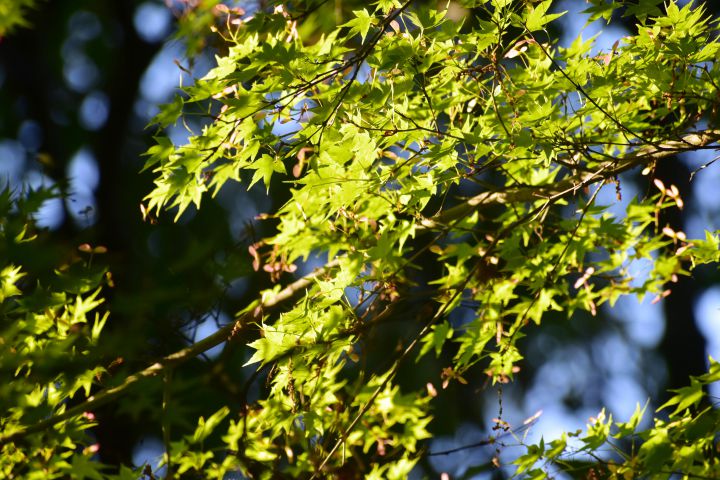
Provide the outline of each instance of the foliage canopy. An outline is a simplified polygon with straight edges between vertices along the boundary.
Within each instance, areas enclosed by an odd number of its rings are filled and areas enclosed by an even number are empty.
[[[441,386],[485,375],[499,383],[511,382],[521,369],[523,333],[547,319],[589,313],[626,295],[666,297],[679,277],[698,265],[720,261],[718,232],[694,240],[660,222],[665,211],[684,207],[677,188],[653,177],[656,165],[684,152],[718,148],[720,88],[718,22],[700,5],[591,1],[590,16],[613,22],[625,14],[637,28],[606,52],[595,52],[592,39],[579,38],[564,49],[545,30],[558,17],[551,1],[476,0],[459,2],[464,18],[452,19],[449,11],[410,1],[383,0],[345,15],[325,3],[282,4],[250,14],[220,5],[198,5],[179,30],[193,41],[211,27],[220,46],[215,67],[160,108],[145,168],[155,177],[142,209],[149,220],[169,209],[176,220],[185,218],[230,181],[273,192],[282,204],[260,215],[272,233],[249,244],[245,263],[274,283],[216,333],[131,375],[115,375],[96,347],[110,312],[103,310],[103,294],[113,279],[98,261],[99,247],[85,245],[51,276],[14,261],[48,235],[35,229],[32,216],[47,194],[2,192],[0,240],[5,265],[0,266],[0,367],[14,377],[2,387],[0,471],[9,478],[137,478],[142,472],[126,466],[114,473],[96,460],[92,433],[95,407],[127,401],[151,377],[161,376],[170,386],[174,369],[222,342],[247,344],[243,390],[236,402],[197,419],[191,428],[175,425],[163,398],[167,476],[221,478],[233,471],[252,478],[405,478],[426,453],[424,441],[432,436],[433,403]],[[712,360],[709,373],[694,379],[664,406],[675,410],[646,431],[636,432],[642,412],[622,424],[601,412],[584,433],[575,432],[546,444],[530,445],[516,463],[516,474],[539,479],[560,471],[613,478],[667,478],[675,472],[691,478],[715,478],[720,472],[716,454],[720,416],[704,399],[704,386],[720,379],[720,366]],[[613,184],[621,196],[621,174],[640,169],[648,187],[619,219],[595,201],[601,188]],[[217,281],[227,285],[238,276],[231,257],[218,259]],[[420,384],[402,382],[401,369],[417,363],[430,366]],[[640,258],[652,259],[653,268],[640,282],[628,267]],[[186,143],[172,142],[166,128],[181,123],[190,130]],[[449,316],[470,304],[476,313],[461,323]],[[379,333],[392,339],[380,354],[371,348]],[[616,448],[612,459],[599,452],[610,445]],[[498,436],[512,434],[498,422]]]

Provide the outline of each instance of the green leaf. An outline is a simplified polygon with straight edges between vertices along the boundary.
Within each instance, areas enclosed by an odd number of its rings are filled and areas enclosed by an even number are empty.
[[[546,13],[552,4],[552,0],[544,0],[539,4],[531,7],[526,19],[526,26],[529,31],[536,31],[541,29],[548,23],[564,15],[567,11],[556,14],[552,14],[546,15]]]
[[[431,333],[422,338],[423,345],[419,355],[418,354],[417,361],[431,349],[434,348],[437,357],[439,357],[446,340],[452,338],[453,333],[453,329],[447,321],[443,321],[442,323],[432,326]]]
[[[262,180],[266,187],[266,191],[269,191],[270,183],[273,173],[286,173],[284,165],[281,159],[265,154],[253,162],[248,168],[255,170],[252,179],[248,188],[249,189],[262,178]]]
[[[592,423],[588,427],[587,434],[580,439],[585,445],[586,449],[596,450],[605,444],[610,433],[610,429],[612,422],[612,414],[607,419],[604,407],[595,419],[591,419]]]
[[[641,410],[639,402],[636,406],[636,408],[631,418],[628,422],[624,423],[617,423],[618,432],[612,437],[618,438],[622,438],[627,437],[635,433],[636,429],[640,422],[649,403],[649,399]]]
[[[697,379],[692,377],[690,386],[680,388],[672,391],[677,393],[664,404],[658,408],[658,411],[674,405],[677,405],[671,415],[677,415],[686,409],[691,406],[696,406],[701,401],[704,395],[703,384]]]
[[[369,28],[377,22],[377,19],[369,13],[366,9],[354,10],[353,13],[356,17],[341,26],[350,27],[350,35],[355,34],[359,34],[364,43]]]
[[[564,453],[567,445],[567,436],[564,432],[560,439],[552,441],[549,445],[549,449],[545,452],[545,456],[549,459],[553,459],[558,457]]]
[[[544,439],[543,441],[542,437],[538,445],[529,445],[527,448],[527,453],[521,456],[512,463],[517,465],[516,475],[521,474],[533,468],[538,461],[542,458],[545,452]]]
[[[662,0],[638,0],[637,4],[632,4],[625,10],[624,17],[636,17],[640,20],[644,20],[649,16],[658,16],[662,15],[662,10],[657,6],[664,2]]]
[[[177,94],[171,103],[162,105],[159,106],[160,111],[151,121],[148,126],[156,124],[163,128],[165,128],[171,125],[175,125],[183,112],[184,104],[183,98]],[[160,140],[164,137],[160,137],[155,139]],[[162,139],[166,142],[170,140],[167,139]]]
[[[654,428],[651,432],[649,437],[640,448],[639,452],[639,456],[648,471],[653,472],[661,470],[664,464],[672,454],[672,448],[667,428]]]
[[[73,478],[81,479],[85,479],[87,478],[95,480],[102,480],[105,478],[101,471],[102,465],[81,454],[72,456],[72,465],[68,473],[71,473]]]
[[[20,27],[27,27],[30,25],[27,19],[29,13],[28,10],[36,7],[37,0],[0,0],[0,38],[10,34]]]
[[[609,24],[612,19],[613,12],[619,8],[620,8],[621,4],[617,3],[613,0],[589,0],[587,1],[593,5],[580,12],[589,15],[586,25],[601,18],[605,20]]]
[[[4,302],[7,298],[18,295],[22,293],[20,289],[16,287],[16,283],[26,274],[21,272],[21,268],[15,266],[9,265],[0,270],[0,302]]]
[[[226,416],[230,413],[230,409],[226,405],[212,415],[206,420],[202,417],[199,417],[198,421],[198,425],[192,436],[191,441],[193,443],[199,443],[204,441],[214,430]]]

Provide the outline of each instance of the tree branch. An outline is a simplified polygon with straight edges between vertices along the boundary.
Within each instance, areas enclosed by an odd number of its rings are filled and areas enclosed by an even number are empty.
[[[80,404],[68,409],[64,412],[53,416],[35,424],[0,436],[0,445],[14,441],[31,434],[41,432],[59,423],[106,404],[123,395],[142,379],[153,377],[167,369],[185,362],[224,342],[249,326],[251,321],[257,317],[257,312],[274,308],[281,303],[294,297],[310,286],[315,279],[323,275],[331,269],[339,265],[339,260],[332,260],[322,267],[290,284],[275,294],[271,295],[264,295],[255,308],[251,306],[233,322],[221,328],[211,335],[183,349],[173,353],[165,357],[146,368],[129,376],[118,386],[107,388],[92,396]]]
[[[625,157],[605,162],[593,172],[583,172],[563,179],[550,185],[516,187],[502,191],[487,191],[474,196],[434,217],[422,220],[420,227],[426,229],[437,228],[490,205],[546,199],[551,200],[577,191],[589,185],[612,177],[645,163],[696,149],[720,140],[720,130],[708,130],[686,135],[682,139],[642,148]],[[0,445],[13,441],[31,434],[43,431],[59,423],[110,402],[120,397],[141,380],[158,375],[167,368],[175,366],[195,357],[227,340],[238,332],[248,327],[250,320],[256,318],[256,311],[271,309],[292,298],[312,284],[313,280],[339,265],[339,260],[333,260],[321,268],[290,284],[276,294],[264,295],[255,309],[251,307],[232,323],[221,328],[213,334],[194,344],[167,356],[146,368],[128,377],[118,386],[105,389],[78,405],[38,423],[0,436]]]
[[[468,215],[485,207],[492,205],[534,201],[544,199],[551,199],[573,193],[587,186],[615,176],[640,165],[705,146],[720,140],[720,130],[706,130],[701,132],[689,134],[678,140],[665,142],[655,146],[649,146],[641,148],[627,156],[613,159],[602,164],[591,172],[582,172],[548,185],[527,186],[511,188],[500,191],[486,191],[467,199],[462,203],[446,210],[432,218],[424,219],[421,223],[422,227],[430,229],[441,227],[451,221]]]

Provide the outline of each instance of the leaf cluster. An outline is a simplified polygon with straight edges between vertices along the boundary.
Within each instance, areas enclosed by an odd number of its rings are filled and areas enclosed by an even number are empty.
[[[679,277],[697,265],[719,261],[717,232],[696,240],[659,222],[663,212],[684,207],[676,186],[647,181],[646,193],[631,200],[621,218],[596,201],[602,188],[615,188],[619,197],[624,174],[636,168],[652,179],[655,165],[684,152],[718,147],[718,26],[702,6],[669,4],[663,9],[620,2],[594,2],[590,13],[612,20],[612,9],[624,5],[636,21],[637,33],[619,40],[610,52],[593,53],[594,39],[577,39],[568,47],[557,46],[544,29],[561,16],[551,2],[481,1],[462,2],[473,14],[465,22],[451,19],[448,10],[384,0],[327,26],[325,4],[280,5],[248,15],[238,10],[208,8],[222,48],[213,69],[162,107],[154,121],[156,143],[147,150],[145,167],[155,179],[143,207],[146,212],[173,211],[176,220],[233,181],[284,199],[261,216],[272,232],[249,247],[254,267],[275,283],[239,312],[231,325],[90,397],[91,386],[104,370],[85,366],[71,380],[64,370],[34,383],[35,358],[83,359],[107,317],[97,314],[100,279],[87,274],[78,291],[52,290],[33,304],[34,293],[19,286],[22,268],[10,263],[2,271],[3,308],[17,320],[3,325],[3,362],[13,359],[12,406],[2,418],[5,471],[31,465],[60,472],[87,467],[92,450],[78,454],[79,432],[91,425],[77,410],[116,400],[142,380],[168,371],[237,335],[247,342],[250,383],[265,379],[258,397],[198,419],[195,430],[166,439],[165,463],[172,475],[220,478],[238,472],[250,478],[405,478],[424,454],[424,440],[432,435],[432,407],[438,388],[473,377],[509,383],[522,369],[524,333],[549,319],[594,314],[624,295],[666,297]],[[684,414],[699,401],[700,387],[717,376],[715,362],[709,374],[678,393],[676,413],[639,437],[645,443],[623,462],[599,463],[613,476],[681,472],[718,473],[708,452],[714,448],[715,410]],[[566,439],[531,447],[519,461],[519,473],[543,477],[539,463],[571,467]],[[620,438],[633,436],[640,415],[624,425],[601,417],[589,427],[581,452],[595,455],[616,428]],[[422,361],[431,366],[418,382],[400,376],[401,366]],[[186,144],[174,144],[167,129],[180,123],[190,131]],[[630,266],[639,259],[651,259],[652,269],[637,279]],[[450,314],[472,304],[471,318],[458,322]],[[66,406],[79,390],[89,398],[69,411]],[[393,347],[378,346],[384,332],[392,332]],[[665,455],[689,446],[692,439],[700,443],[678,457]],[[29,413],[46,420],[32,428]],[[314,257],[328,263],[312,272]],[[17,447],[20,442],[34,442],[28,450]],[[86,476],[102,477],[100,466]]]

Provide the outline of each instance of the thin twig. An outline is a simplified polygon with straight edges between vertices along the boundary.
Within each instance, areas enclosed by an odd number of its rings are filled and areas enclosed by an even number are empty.
[[[316,279],[340,264],[336,259],[289,285],[275,294],[265,295],[257,304],[257,308],[243,314],[233,322],[221,328],[211,335],[190,346],[169,355],[140,371],[127,377],[120,385],[111,388],[107,388],[92,396],[80,404],[68,409],[62,413],[50,417],[33,425],[22,428],[0,436],[0,445],[17,440],[30,434],[41,432],[59,423],[106,404],[124,395],[127,391],[141,380],[156,376],[171,367],[176,366],[189,360],[226,341],[231,337],[248,328],[256,317],[256,311],[260,312],[274,308],[281,303],[294,297],[310,286]]]
[[[567,195],[592,184],[614,177],[621,173],[653,160],[657,160],[702,147],[720,140],[720,130],[707,130],[686,135],[679,140],[665,142],[656,146],[649,146],[641,148],[629,155],[609,161],[592,172],[583,172],[563,179],[548,185],[537,185],[512,188],[496,191],[486,191],[474,196],[434,217],[422,220],[422,228],[435,228],[452,220],[466,216],[482,208],[492,205],[533,201]]]

